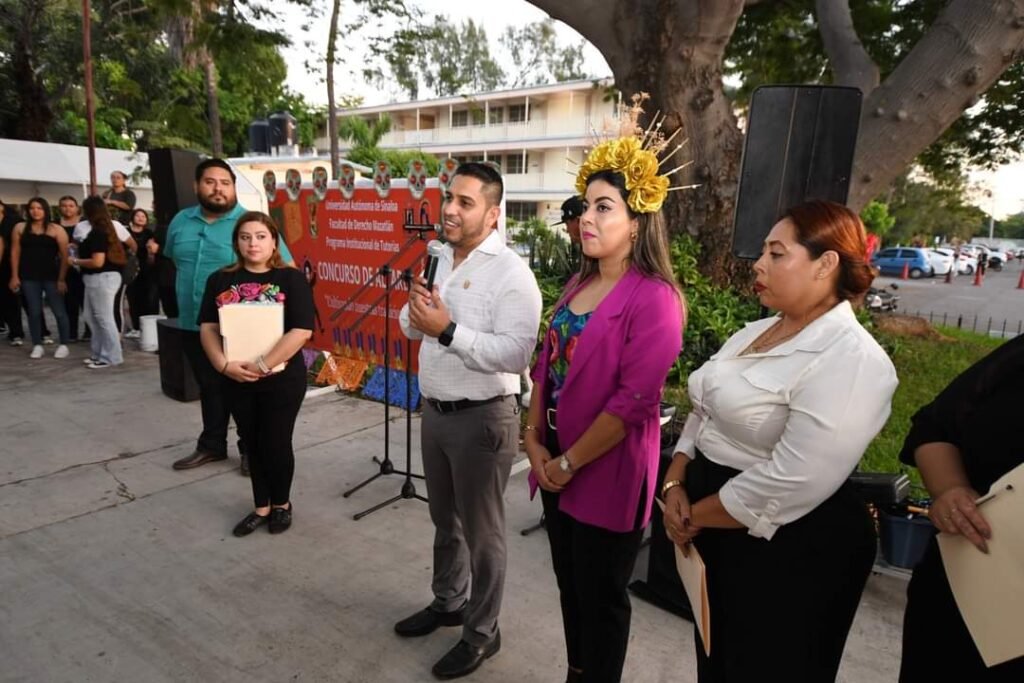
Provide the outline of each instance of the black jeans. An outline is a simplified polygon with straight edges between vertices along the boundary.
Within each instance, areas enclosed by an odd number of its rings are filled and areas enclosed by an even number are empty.
[[[250,475],[255,508],[269,505],[283,505],[290,501],[290,491],[294,470],[294,456],[292,441],[295,422],[305,395],[306,385],[304,372],[292,372],[292,367],[280,374],[254,383],[239,383],[227,378],[222,379],[241,438],[248,446]]]
[[[568,661],[568,665],[583,672],[580,680],[586,682],[616,682],[620,680],[627,650],[631,617],[631,607],[627,589],[639,550],[643,532],[641,527],[624,534],[580,522],[559,510],[559,495],[541,490],[541,494],[553,564],[559,590]]]
[[[141,331],[140,316],[158,314],[160,305],[155,274],[150,271],[142,271],[127,287],[127,294],[133,330]]]
[[[197,441],[197,449],[220,455],[226,455],[228,426],[231,415],[229,403],[225,392],[224,377],[210,363],[200,344],[199,333],[182,330],[182,347],[199,385],[203,425],[202,431]],[[240,453],[245,452],[243,435],[239,433],[238,449]]]

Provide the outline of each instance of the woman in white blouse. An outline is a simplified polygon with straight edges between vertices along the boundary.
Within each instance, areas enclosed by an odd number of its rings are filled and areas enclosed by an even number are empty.
[[[859,301],[875,276],[867,262],[864,227],[855,213],[835,203],[810,202],[793,208],[771,229],[754,269],[759,300],[778,315],[748,324],[725,343],[720,351],[688,378],[692,408],[661,490],[666,503],[665,528],[671,540],[684,548],[692,541],[706,563],[710,606],[711,656],[698,645],[698,681],[721,683],[761,680],[833,681],[876,548],[873,526],[865,506],[846,481],[868,445],[886,422],[897,380],[891,360],[856,319],[850,303]]]

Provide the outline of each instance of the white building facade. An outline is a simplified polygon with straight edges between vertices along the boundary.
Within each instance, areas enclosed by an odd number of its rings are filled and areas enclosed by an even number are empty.
[[[576,169],[592,142],[594,134],[615,116],[617,102],[609,80],[591,81],[587,80],[423,101],[390,104],[345,110],[340,117],[359,116],[370,122],[384,115],[391,116],[392,127],[378,145],[383,149],[420,150],[441,159],[451,157],[461,161],[494,161],[501,167],[505,182],[507,216],[521,221],[536,216],[550,224],[559,220],[561,203],[573,194]],[[351,142],[342,140],[339,146],[343,156],[351,147]],[[329,140],[317,139],[317,149],[329,148]]]

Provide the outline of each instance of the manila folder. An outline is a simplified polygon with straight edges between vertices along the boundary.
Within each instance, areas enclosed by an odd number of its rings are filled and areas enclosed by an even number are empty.
[[[939,534],[938,542],[949,583],[962,616],[986,666],[992,666],[1024,655],[1024,581],[1024,463],[1009,472],[992,485],[989,494],[979,499],[979,509],[992,528],[992,538],[987,542],[989,554],[982,553],[961,535]]]
[[[677,545],[673,544],[677,570],[686,593],[693,613],[696,626],[701,637],[706,656],[710,656],[711,645],[710,620],[710,613],[707,586],[706,570],[703,560],[694,545],[690,544],[688,554],[684,555],[682,549]],[[656,498],[659,507],[664,511],[664,504],[661,500]]]
[[[224,350],[227,360],[254,362],[258,356],[268,354],[284,335],[284,307],[283,303],[247,304],[226,304],[219,309],[220,332],[224,340]],[[276,372],[284,369],[286,364],[282,363],[272,369]]]

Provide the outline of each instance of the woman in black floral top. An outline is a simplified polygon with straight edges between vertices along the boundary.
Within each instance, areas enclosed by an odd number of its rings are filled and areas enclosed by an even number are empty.
[[[292,437],[295,422],[306,390],[305,369],[300,349],[311,338],[314,321],[314,307],[311,290],[301,271],[284,265],[279,252],[280,233],[272,218],[260,212],[247,212],[238,219],[232,240],[239,262],[209,276],[199,316],[201,343],[212,365],[224,374],[231,409],[243,442],[250,445],[250,470],[255,509],[234,527],[234,536],[246,536],[265,523],[271,533],[280,533],[290,527],[293,513],[289,495],[294,469]],[[270,350],[253,361],[228,361],[224,352],[220,328],[219,308],[231,304],[283,304],[284,335]]]

